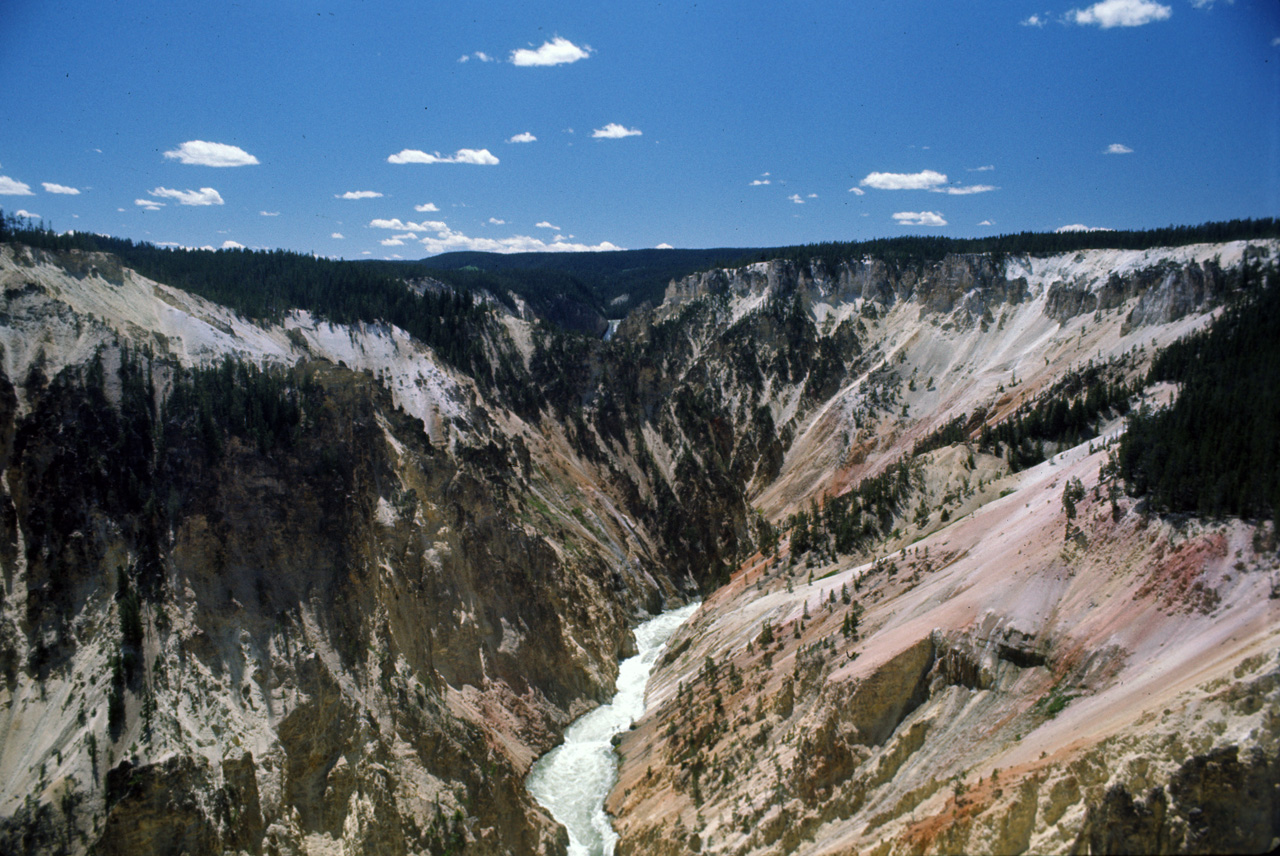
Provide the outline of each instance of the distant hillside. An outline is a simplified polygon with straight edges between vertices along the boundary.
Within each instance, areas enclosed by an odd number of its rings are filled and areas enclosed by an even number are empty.
[[[482,271],[488,273],[519,273],[523,279],[533,272],[562,274],[574,278],[593,293],[606,317],[617,318],[644,302],[659,303],[668,281],[710,267],[733,266],[756,259],[762,250],[750,248],[712,248],[708,249],[650,249],[592,253],[531,253],[503,254],[479,252],[448,253],[405,264],[426,268],[449,281],[448,271]]]

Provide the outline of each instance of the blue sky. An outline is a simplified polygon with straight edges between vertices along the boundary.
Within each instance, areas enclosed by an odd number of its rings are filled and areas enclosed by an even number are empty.
[[[968,236],[1069,227],[1138,228],[1280,214],[1280,4],[1273,0],[1127,0],[964,3],[945,0],[843,0],[832,2],[439,3],[435,2],[203,2],[8,0],[0,13],[0,208],[39,216],[54,227],[188,246],[278,247],[347,258],[419,257],[453,249],[510,250],[607,248],[769,246],[911,234]]]

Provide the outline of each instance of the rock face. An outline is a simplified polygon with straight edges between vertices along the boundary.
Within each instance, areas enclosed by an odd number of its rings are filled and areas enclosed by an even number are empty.
[[[5,852],[83,851],[88,845],[110,852],[310,852],[340,845],[354,852],[420,852],[452,847],[479,853],[561,852],[560,837],[520,784],[530,763],[576,714],[607,695],[642,605],[684,596],[670,581],[650,573],[653,547],[630,529],[605,495],[585,489],[597,476],[555,435],[478,404],[466,378],[452,378],[423,350],[393,331],[341,330],[297,316],[288,328],[253,327],[218,307],[126,273],[113,283],[22,248],[3,248],[0,269],[5,288],[4,376],[0,383],[3,448],[4,610],[0,620],[2,839]],[[218,361],[225,355],[263,361],[266,372]],[[257,426],[236,413],[276,412]],[[360,364],[384,354],[378,374]]]
[[[1053,390],[1065,366],[1119,359],[1138,345],[1182,334],[1214,301],[1258,272],[1222,259],[1243,259],[1255,251],[1239,247],[1161,258],[1009,259],[1001,301],[985,300],[991,321],[962,309],[977,300],[940,285],[918,286],[865,324],[864,352],[882,356],[902,381],[888,409],[869,407],[876,368],[795,422],[795,438],[774,481],[757,489],[752,501],[776,520],[805,509],[813,496],[839,496],[867,476],[911,458],[909,486],[882,538],[845,554],[825,539],[799,548],[796,535],[747,559],[672,643],[679,655],[662,664],[650,685],[650,714],[622,741],[623,768],[608,807],[618,818],[621,853],[781,853],[1266,852],[1280,840],[1275,811],[1280,666],[1273,579],[1279,573],[1272,524],[1157,521],[1111,485],[1104,439],[1056,447],[1040,465],[1018,472],[977,449],[978,423],[965,416],[959,446],[913,454],[929,429],[976,411],[990,417]],[[813,298],[814,314],[840,319],[841,306]],[[729,280],[723,293],[748,295]]]
[[[489,315],[472,330],[492,370],[471,378],[396,327],[334,324],[299,311],[260,324],[95,255],[0,246],[0,571],[0,850],[7,853],[563,853],[565,836],[524,792],[524,773],[574,717],[608,696],[637,619],[702,591],[706,604],[655,675],[651,715],[624,739],[622,778],[611,800],[626,853],[960,852],[1267,849],[1276,835],[1277,643],[1269,574],[1275,572],[1275,534],[1243,523],[1159,522],[1110,490],[1103,450],[1083,443],[1020,473],[975,446],[977,436],[1093,360],[1127,381],[1144,372],[1147,348],[1205,324],[1213,306],[1274,266],[1280,246],[1260,242],[1130,253],[1102,251],[1047,258],[949,257],[933,264],[850,259],[832,269],[778,261],[673,281],[662,306],[631,314],[608,343],[562,335],[523,315]],[[860,522],[846,549],[799,544],[787,521],[888,472],[902,492]],[[958,418],[965,436],[915,447]],[[1084,492],[1067,517],[1062,493],[1075,479]]]

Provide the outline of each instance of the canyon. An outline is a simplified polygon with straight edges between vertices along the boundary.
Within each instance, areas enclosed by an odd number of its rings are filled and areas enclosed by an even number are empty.
[[[1253,239],[1144,249],[813,260],[777,258],[675,278],[662,299],[584,337],[554,327],[511,295],[487,294],[460,333],[476,346],[467,365],[385,320],[337,320],[294,306],[255,318],[99,253],[0,244],[0,569],[0,851],[18,853],[388,853],[565,854],[569,836],[524,789],[529,770],[576,718],[612,698],[621,661],[637,652],[633,628],[664,610],[703,601],[654,666],[644,716],[618,738],[619,778],[608,800],[622,854],[1265,852],[1280,844],[1280,548],[1273,521],[1158,513],[1125,490],[1111,460],[1131,409],[1163,407],[1179,390],[1143,382],[1158,350],[1210,325],[1233,300],[1277,276],[1280,239]],[[1089,436],[1041,443],[1031,463],[983,437],[1043,401],[1081,402],[1091,382],[1126,394],[1098,410]],[[873,484],[884,489],[856,529],[838,530],[837,508]],[[448,292],[447,284],[416,282],[408,291]]]

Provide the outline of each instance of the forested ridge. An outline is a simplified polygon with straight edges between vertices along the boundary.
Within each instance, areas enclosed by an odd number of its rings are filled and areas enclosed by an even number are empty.
[[[495,325],[493,312],[476,293],[521,294],[543,313],[559,299],[594,310],[608,294],[602,285],[610,276],[652,274],[673,251],[643,251],[624,261],[621,254],[545,254],[545,258],[496,260],[484,254],[454,255],[454,270],[432,270],[452,287],[410,287],[413,276],[426,276],[426,266],[413,263],[346,262],[281,250],[168,249],[124,239],[80,233],[61,234],[13,215],[0,216],[0,239],[52,252],[76,250],[109,253],[146,276],[218,302],[253,320],[276,321],[292,308],[306,310],[336,323],[393,323],[432,347],[445,361],[490,387],[496,383],[516,410],[531,416],[546,403],[586,442],[582,410],[594,374],[605,367],[626,374],[585,337],[545,326],[537,338],[530,385],[520,382],[513,367],[485,352],[484,341]],[[1280,506],[1280,288],[1273,278],[1207,330],[1169,348],[1156,358],[1145,383],[1176,382],[1181,390],[1173,407],[1134,414],[1117,462],[1132,494],[1149,495],[1156,510],[1272,517]],[[977,239],[908,237],[752,251],[756,260],[787,258],[799,264],[831,265],[871,255],[891,262],[922,264],[952,253],[1047,254],[1099,248],[1138,249],[1194,243],[1280,237],[1280,221],[1268,218],[1139,231],[1024,233]],[[1123,414],[1133,390],[1119,380],[1114,367],[1091,366],[1000,423],[986,425],[975,439],[979,449],[1006,456],[1013,471],[1041,462],[1056,448],[1094,436],[1099,417]],[[620,413],[633,409],[610,391],[596,404],[602,435],[628,435],[642,414],[619,420]],[[840,507],[828,511],[844,542],[857,540]],[[978,418],[947,427],[949,436],[933,438],[935,444],[950,441],[983,422]],[[658,329],[644,364],[661,365],[662,338]],[[869,519],[885,521],[889,506],[879,499],[864,504],[879,508]],[[808,353],[792,342],[782,353],[797,359]],[[730,255],[739,251],[707,250],[701,254]],[[180,383],[174,395],[180,401],[186,393]]]
[[[1042,256],[1093,249],[1141,250],[1204,243],[1280,238],[1280,219],[1263,218],[1210,222],[1193,226],[1171,226],[1147,230],[1107,230],[1052,232],[1021,232],[981,238],[949,238],[941,236],[910,236],[851,242],[827,242],[761,250],[750,262],[787,258],[803,265],[816,263],[832,268],[844,261],[869,257],[902,264],[916,264],[939,261],[949,254],[992,254],[997,256],[1022,255]]]
[[[338,323],[387,320],[447,351],[446,358],[459,367],[472,367],[475,357],[446,344],[457,309],[465,314],[471,307],[445,307],[429,289],[415,301],[404,294],[404,282],[428,277],[448,284],[455,293],[489,292],[505,302],[512,291],[530,304],[540,316],[568,328],[594,332],[587,316],[618,317],[644,301],[659,302],[668,281],[700,271],[784,258],[802,265],[818,264],[831,269],[846,261],[872,256],[896,264],[923,264],[940,260],[949,254],[977,253],[1046,255],[1090,249],[1130,249],[1280,237],[1280,221],[1273,218],[1235,220],[1157,229],[1042,233],[1026,232],[983,238],[913,236],[771,248],[720,248],[701,250],[631,250],[597,253],[451,253],[417,261],[339,261],[283,250],[161,248],[149,243],[86,233],[60,233],[11,214],[0,216],[0,241],[15,241],[50,251],[80,250],[112,253],[145,276],[183,288],[228,306],[252,319],[275,318],[292,308],[306,309]],[[443,337],[430,318],[440,318],[447,328]]]

